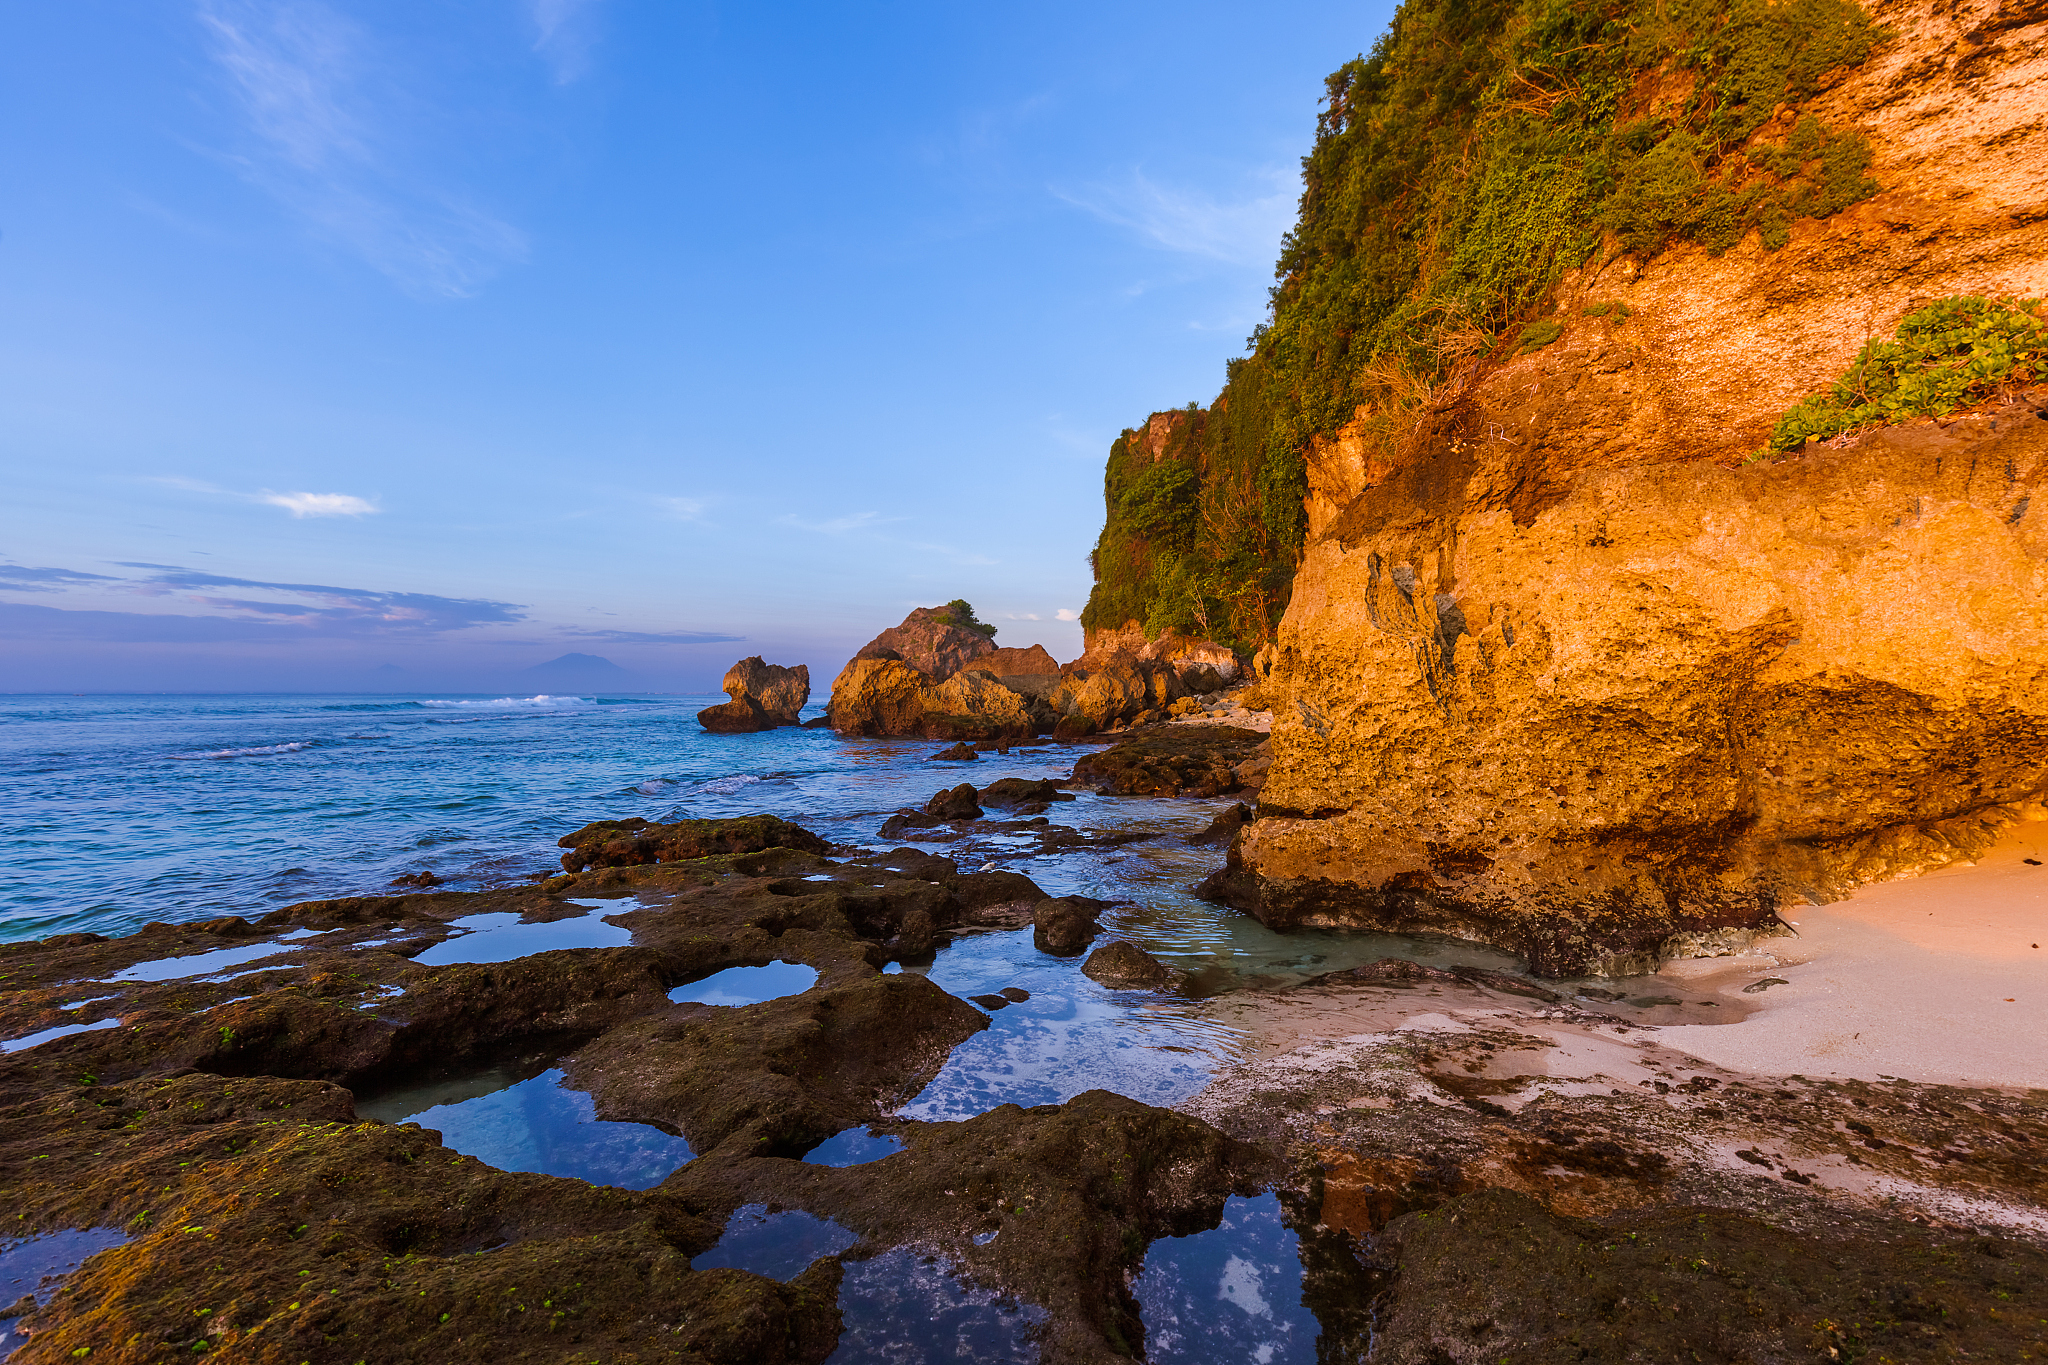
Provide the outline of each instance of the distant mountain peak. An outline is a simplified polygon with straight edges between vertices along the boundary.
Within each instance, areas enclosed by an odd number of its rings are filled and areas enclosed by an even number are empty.
[[[605,657],[576,652],[571,652],[522,670],[525,675],[548,674],[575,674],[593,676],[623,675],[626,671]]]

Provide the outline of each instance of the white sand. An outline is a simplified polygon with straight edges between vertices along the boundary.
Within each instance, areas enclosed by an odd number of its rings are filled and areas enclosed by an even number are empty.
[[[1671,963],[1661,975],[1674,990],[1750,1005],[1747,1016],[1732,1024],[1668,1026],[1656,1033],[1657,1043],[1730,1068],[1764,1074],[1873,1078],[1883,1076],[1926,1082],[2048,1088],[2048,821],[2021,824],[1974,865],[1957,865],[1918,878],[1866,887],[1840,903],[1786,910],[1801,936],[1769,942],[1763,955]],[[1741,986],[1770,975],[1789,982],[1756,995],[1739,994]]]

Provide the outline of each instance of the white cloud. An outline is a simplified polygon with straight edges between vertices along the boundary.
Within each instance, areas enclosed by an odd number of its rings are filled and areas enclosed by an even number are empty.
[[[528,12],[536,33],[533,50],[552,66],[557,84],[569,84],[588,72],[595,40],[591,17],[599,0],[528,0]]]
[[[1221,202],[1205,191],[1161,185],[1136,170],[1123,183],[1098,185],[1074,192],[1053,188],[1054,195],[1107,221],[1131,230],[1165,250],[1246,265],[1270,265],[1277,252],[1279,239],[1292,223],[1299,190],[1292,172],[1270,167],[1256,174],[1269,188],[1269,193],[1232,202]]]
[[[347,494],[299,492],[275,493],[267,491],[254,497],[257,501],[285,508],[296,518],[331,516],[358,516],[380,512],[380,508],[368,500]]]
[[[224,157],[228,164],[303,220],[317,237],[354,254],[410,292],[424,297],[467,297],[503,266],[524,258],[526,238],[516,229],[467,203],[460,189],[399,168],[391,106],[404,103],[386,91],[369,89],[377,64],[366,59],[367,38],[359,28],[316,0],[260,5],[247,0],[200,0],[197,17],[213,38],[213,56],[239,101],[252,140],[243,152]]]
[[[1058,621],[1078,621],[1079,613],[1072,609],[1059,609],[1056,613],[1054,619]]]

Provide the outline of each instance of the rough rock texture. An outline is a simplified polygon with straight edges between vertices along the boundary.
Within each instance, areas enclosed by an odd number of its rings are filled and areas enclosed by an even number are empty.
[[[921,692],[921,732],[928,738],[965,740],[1029,738],[1038,729],[1023,696],[977,666],[955,674]]]
[[[977,790],[973,785],[964,783],[935,794],[923,808],[924,813],[938,820],[971,820],[981,818],[983,811],[977,800]]]
[[[1223,725],[1150,727],[1111,747],[1085,755],[1074,764],[1071,781],[1113,796],[1214,796],[1238,789],[1237,768],[1261,755],[1265,735]]]
[[[698,712],[698,719],[706,729],[721,732],[747,732],[800,724],[800,712],[809,699],[810,687],[808,665],[791,668],[766,664],[760,656],[751,656],[736,663],[725,676],[722,685],[730,701]]]
[[[131,1240],[88,1260],[66,1289],[26,1316],[21,1365],[217,1355],[228,1360],[419,1365],[661,1360],[691,1365],[819,1365],[840,1343],[840,1258],[827,1256],[787,1283],[731,1269],[691,1270],[741,1204],[767,1203],[834,1219],[860,1237],[863,1256],[903,1247],[948,1259],[970,1281],[1041,1306],[1046,1360],[1110,1364],[1141,1349],[1144,1330],[1128,1288],[1150,1240],[1214,1226],[1229,1193],[1249,1194],[1275,1173],[1268,1158],[1199,1121],[1097,1091],[1025,1111],[1009,1104],[962,1123],[921,1124],[886,1117],[936,1075],[953,1047],[987,1026],[986,1016],[920,976],[877,969],[946,926],[1042,893],[1017,873],[960,874],[952,861],[903,850],[848,866],[784,847],[682,862],[601,868],[515,891],[370,897],[307,903],[264,917],[0,946],[0,1037],[46,1027],[91,982],[90,1013],[122,1024],[0,1056],[0,1197],[11,1237],[74,1227],[123,1228]],[[552,1063],[594,1101],[598,1118],[652,1124],[689,1139],[697,1158],[644,1192],[495,1169],[443,1146],[434,1130],[358,1119],[356,1096],[510,1065],[529,1074]],[[423,966],[411,959],[459,918],[508,911],[532,921],[581,916],[589,896],[616,897],[632,947],[551,951],[502,963]],[[810,991],[741,1008],[669,1003],[665,991],[723,969],[778,959],[808,963],[820,976]],[[134,963],[257,943],[294,926],[332,931],[279,946],[292,960],[233,980],[114,981]],[[884,1161],[841,1170],[795,1159],[821,1138],[861,1123],[883,1126],[907,1147]]]
[[[1192,639],[1171,628],[1149,637],[1135,620],[1114,630],[1096,629],[1085,633],[1083,659],[1106,660],[1120,655],[1139,663],[1157,663],[1171,666],[1189,692],[1205,692],[1237,682],[1245,673],[1241,661],[1229,647],[1210,640]]]
[[[1082,951],[1100,929],[1095,916],[1104,903],[1080,897],[1067,897],[1040,902],[1034,909],[1032,921],[1034,946],[1041,951],[1062,956],[1072,956]]]
[[[1136,945],[1124,940],[1118,940],[1099,947],[1087,957],[1081,969],[1084,975],[1115,988],[1152,989],[1168,985],[1172,979],[1172,972],[1161,963]]]
[[[923,708],[920,695],[929,680],[917,670],[898,660],[858,657],[850,661],[834,681],[826,715],[833,729],[844,735],[921,735]]]
[[[1815,105],[1822,118],[1867,132],[1882,194],[1829,220],[1798,222],[1785,249],[1768,254],[1752,239],[1719,258],[1678,248],[1646,265],[1598,256],[1557,291],[1561,339],[1524,357],[1473,363],[1432,396],[1404,440],[1381,443],[1363,419],[1311,459],[1310,538],[1260,692],[1274,708],[1274,766],[1241,855],[1258,888],[1239,902],[1272,924],[1404,927],[1484,939],[1528,956],[1545,972],[1627,968],[1769,928],[1787,895],[1822,896],[1967,856],[2048,785],[2048,439],[2048,391],[1969,417],[1844,437],[1779,463],[1745,464],[1786,406],[1841,374],[1863,342],[1932,297],[2048,290],[2047,9],[1880,4],[1876,18],[1903,35]]]
[[[934,681],[943,681],[966,666],[996,651],[991,638],[977,631],[955,624],[943,608],[915,608],[900,625],[885,630],[855,655],[855,659],[894,659],[905,663]]]
[[[953,674],[936,683],[906,663],[897,660],[858,657],[849,662],[834,683],[827,715],[834,729],[846,735],[907,736],[957,740],[1004,740],[1028,738],[1040,728],[1028,706],[1028,699],[979,668]]]
[[[558,840],[558,846],[570,850],[561,857],[566,872],[575,873],[591,867],[620,867],[694,859],[720,854],[743,854],[781,847],[819,855],[830,850],[828,845],[807,830],[773,816],[757,815],[735,819],[678,821],[670,824],[655,824],[639,818],[594,823]]]
[[[998,648],[974,660],[974,666],[989,672],[1000,678],[1054,676],[1060,673],[1060,665],[1042,645],[1035,644],[1027,648]]]

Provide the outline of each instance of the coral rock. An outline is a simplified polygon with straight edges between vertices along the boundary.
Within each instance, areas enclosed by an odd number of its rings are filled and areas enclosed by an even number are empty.
[[[698,712],[698,720],[707,730],[729,733],[753,732],[783,726],[798,725],[800,712],[808,701],[810,689],[808,666],[802,664],[792,668],[766,664],[758,655],[738,661],[725,675],[722,686],[730,701]]]

